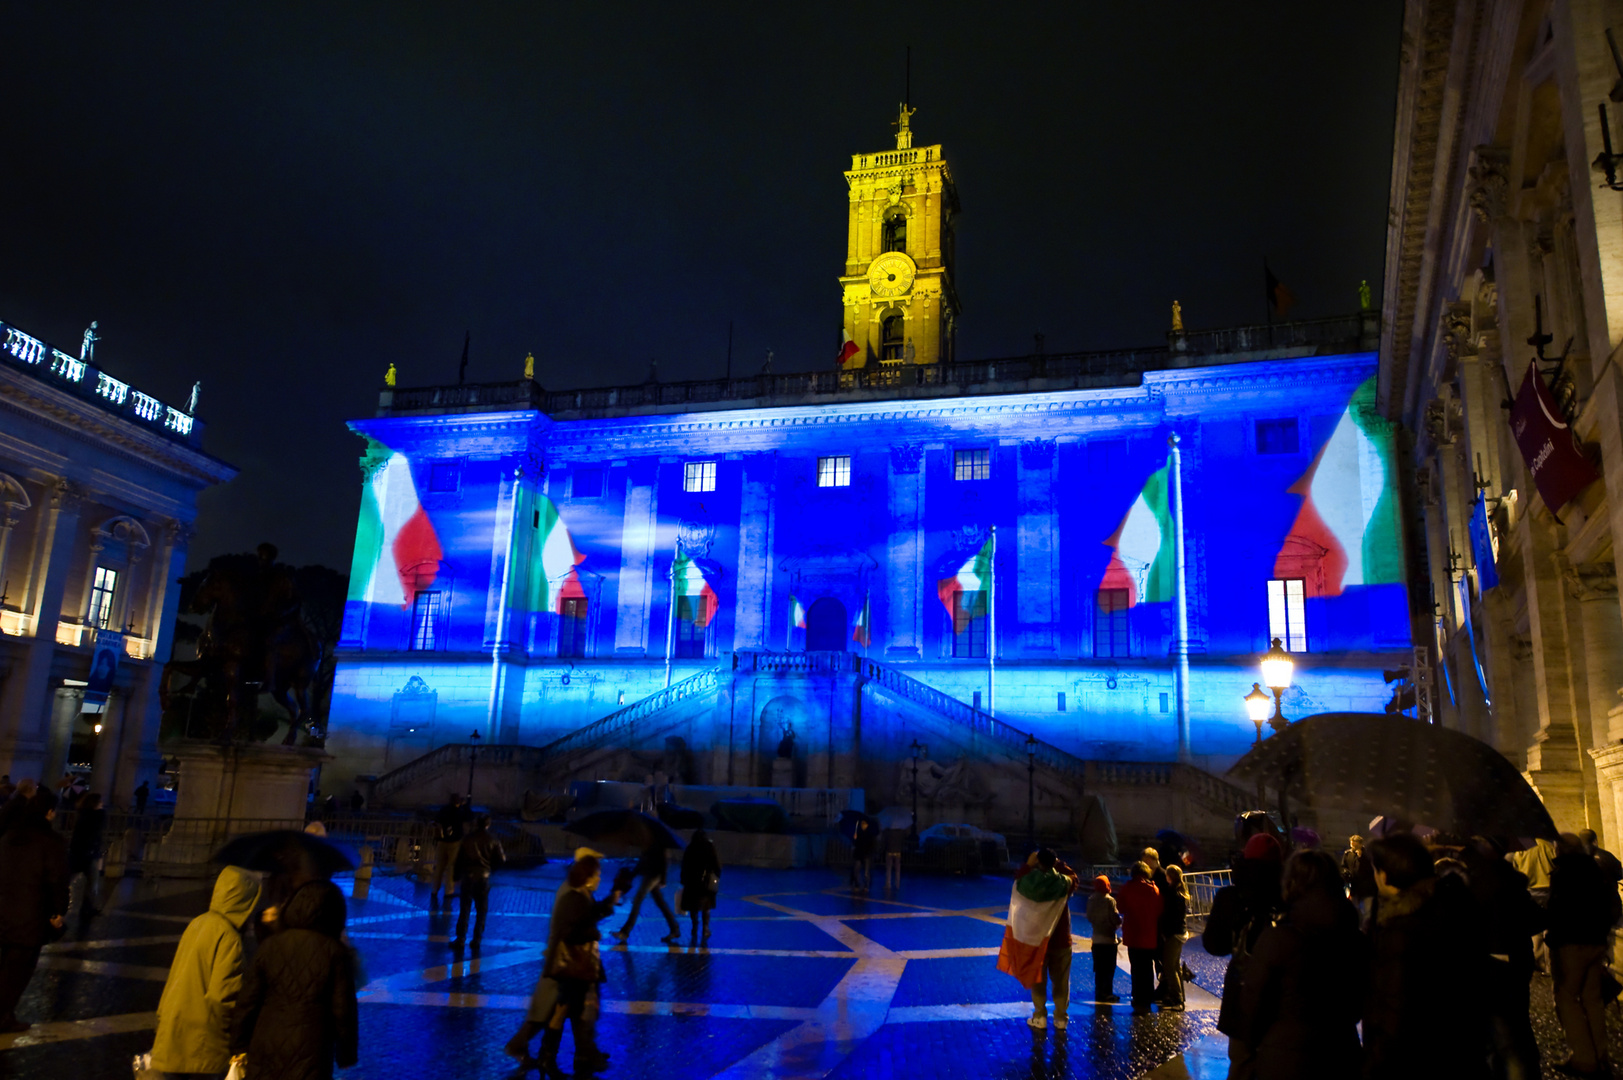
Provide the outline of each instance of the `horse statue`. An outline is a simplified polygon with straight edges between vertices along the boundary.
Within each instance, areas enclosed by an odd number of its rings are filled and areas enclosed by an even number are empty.
[[[290,727],[281,745],[294,746],[300,732],[311,730],[309,691],[322,660],[322,648],[303,620],[301,600],[289,567],[276,562],[277,549],[271,544],[260,544],[255,558],[228,556],[212,559],[189,609],[208,616],[208,625],[199,641],[197,660],[166,663],[160,684],[160,700],[166,710],[175,692],[174,677],[188,676],[194,689],[201,683],[225,700],[221,741],[234,742],[241,727],[250,739],[258,692],[265,691],[288,715]]]

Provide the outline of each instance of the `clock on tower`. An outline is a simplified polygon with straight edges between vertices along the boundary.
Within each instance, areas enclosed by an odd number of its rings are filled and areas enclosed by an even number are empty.
[[[955,320],[959,307],[952,282],[954,220],[958,210],[956,191],[940,146],[914,147],[910,123],[914,110],[902,105],[899,111],[895,150],[853,155],[852,168],[845,173],[849,196],[847,257],[842,282],[845,333],[856,349],[843,366],[926,364],[951,359]]]

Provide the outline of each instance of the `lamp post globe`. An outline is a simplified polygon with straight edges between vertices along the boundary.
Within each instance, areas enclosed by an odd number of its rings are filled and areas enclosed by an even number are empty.
[[[1258,683],[1253,683],[1253,690],[1244,697],[1248,717],[1255,725],[1255,741],[1260,744],[1262,737],[1262,726],[1269,717],[1269,712],[1272,701],[1270,694],[1263,691]]]
[[[1283,648],[1280,638],[1274,638],[1270,649],[1261,657],[1260,666],[1264,684],[1272,691],[1275,702],[1275,711],[1269,722],[1276,732],[1284,731],[1289,722],[1282,713],[1282,693],[1291,686],[1294,664],[1290,654]]]

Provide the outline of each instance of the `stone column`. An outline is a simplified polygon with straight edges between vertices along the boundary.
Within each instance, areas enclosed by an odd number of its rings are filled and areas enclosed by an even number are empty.
[[[618,575],[615,638],[615,654],[621,656],[646,656],[649,651],[649,623],[655,546],[657,542],[657,465],[634,465],[626,481],[627,489],[621,539],[621,563]],[[663,637],[659,653],[663,656]]]
[[[11,595],[7,570],[11,538],[14,527],[20,523],[22,511],[27,508],[15,503],[7,502],[0,505],[0,594]]]
[[[743,481],[738,531],[739,541],[736,576],[736,604],[732,650],[766,648],[772,613],[773,522],[772,469],[776,458],[765,453],[743,461]]]
[[[885,623],[887,642],[884,654],[887,660],[922,660],[922,621],[924,521],[924,474],[921,467],[925,450],[919,445],[901,444],[890,448],[889,505],[892,528],[888,540],[885,572],[887,609]]]
[[[37,539],[26,608],[30,615],[31,635],[4,686],[3,704],[0,708],[0,771],[24,776],[45,766],[46,739],[51,726],[51,701],[50,672],[56,649],[56,637],[83,499],[81,491],[64,479],[56,481]]]
[[[1053,497],[1052,473],[1056,444],[1053,439],[1024,441],[1019,449],[1020,470],[1017,488],[1017,581],[1018,625],[1022,627],[1021,646],[1026,653],[1051,654],[1056,651],[1057,510]]]
[[[1527,754],[1527,778],[1542,799],[1559,829],[1572,832],[1587,826],[1582,765],[1574,714],[1564,596],[1549,525],[1529,514],[1518,524],[1523,535],[1524,569],[1532,647],[1534,687],[1539,727]]]
[[[1588,726],[1587,755],[1597,763],[1595,755],[1618,742],[1608,713],[1617,700],[1619,686],[1623,684],[1623,613],[1617,601],[1618,585],[1614,562],[1582,564],[1568,568],[1565,575],[1569,593],[1577,607],[1582,636]],[[1610,848],[1623,840],[1615,809],[1616,797],[1604,775],[1596,777],[1599,821],[1593,825],[1602,835],[1602,846]]]
[[[145,609],[146,633],[152,642],[151,660],[138,664],[124,700],[113,702],[104,713],[103,729],[96,762],[96,784],[109,808],[128,806],[134,787],[155,769],[159,756],[158,741],[162,715],[159,692],[163,664],[170,658],[173,644],[173,631],[179,600],[178,581],[184,574],[192,528],[176,520],[162,529],[162,545],[153,559],[152,577]]]

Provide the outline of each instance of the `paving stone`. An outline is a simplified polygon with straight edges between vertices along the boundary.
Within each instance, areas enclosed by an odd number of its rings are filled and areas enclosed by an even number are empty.
[[[997,948],[1003,938],[1003,926],[965,916],[854,920],[845,924],[858,933],[887,948],[896,951],[954,948]],[[988,962],[981,959],[983,967]]]
[[[67,1020],[79,1020],[115,1014],[152,1011],[156,1009],[164,985],[158,981],[91,975],[82,973],[41,969],[36,972],[16,1010],[17,1019],[30,1023]]]

